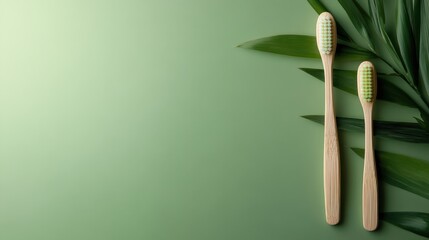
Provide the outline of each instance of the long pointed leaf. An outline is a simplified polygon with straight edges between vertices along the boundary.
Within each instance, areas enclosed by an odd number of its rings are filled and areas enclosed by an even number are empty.
[[[390,56],[389,56],[393,61],[392,66],[394,66],[397,71],[402,73],[405,71],[403,62],[400,58],[399,53],[399,47],[396,41],[396,38],[392,39],[389,36],[386,30],[385,17],[384,7],[383,0],[368,0],[368,2],[371,18],[379,34],[382,38],[385,43],[385,47],[386,51]]]
[[[389,184],[400,188],[418,195],[427,199],[429,199],[429,162],[424,160],[419,159],[399,154],[382,151],[375,151],[375,155],[378,169],[382,180]],[[360,148],[353,148],[351,149],[363,159],[365,150]]]
[[[419,56],[420,36],[420,24],[421,18],[420,20],[421,4],[421,0],[413,0],[413,9],[411,13],[409,15],[411,16],[412,20],[411,19],[413,29],[413,33],[415,41],[416,53],[417,60],[418,58],[419,60]]]
[[[371,49],[374,49],[374,47],[369,36],[369,27],[368,18],[367,14],[363,11],[361,6],[354,0],[338,0],[338,1],[346,12],[355,28],[361,35],[363,37],[366,39],[368,44]]]
[[[394,52],[393,53],[397,56],[398,56],[395,51],[395,48],[392,41],[388,35],[385,28],[385,17],[383,0],[369,0],[368,2],[371,18],[376,27],[380,35],[383,39],[388,45],[390,53]]]
[[[317,48],[316,38],[314,36],[298,35],[278,35],[276,36],[267,37],[249,41],[242,44],[238,45],[238,47],[272,53],[297,57],[312,58],[320,58],[320,54]],[[368,59],[374,58],[373,54],[365,51],[357,50],[339,43],[337,47],[337,51],[336,56],[343,60],[356,61],[360,61]]]
[[[372,18],[374,25],[375,23],[376,28],[380,30],[384,30],[385,24],[385,20],[384,5],[383,0],[369,0],[368,3],[369,8],[369,12]]]
[[[357,95],[356,75],[356,71],[334,69],[333,72],[333,86],[339,89],[352,94]],[[299,69],[303,71],[319,80],[324,81],[325,79],[324,75],[324,71],[323,69],[301,68]]]
[[[382,214],[382,219],[385,221],[403,229],[425,237],[429,237],[429,213],[415,212],[387,212]]]
[[[410,22],[410,19],[408,11],[407,3],[413,3],[408,0],[398,0],[397,12],[397,28],[396,30],[398,43],[402,59],[409,75],[411,75],[412,79],[416,82],[417,78],[416,79],[418,67],[416,63],[415,48],[415,42],[413,38],[412,26]]]
[[[381,138],[393,139],[406,142],[421,143],[429,143],[429,133],[421,128],[418,123],[393,122],[387,121],[374,121],[374,136]],[[353,132],[364,133],[364,123],[362,119],[347,118],[341,117],[337,117],[337,126],[339,130]],[[324,124],[324,115],[307,115],[302,117],[309,120],[320,124]]]
[[[420,16],[421,0],[406,0],[405,3],[407,9],[409,20],[411,27],[415,40],[420,40],[419,39],[420,25]],[[416,41],[416,46],[418,46],[418,41]]]
[[[426,0],[421,2],[421,12],[420,33],[420,37],[419,58],[419,88],[425,102],[429,105],[429,1]]]
[[[415,46],[418,47],[420,27],[420,16],[421,0],[406,0],[405,3],[407,9],[409,20],[415,41]]]
[[[417,108],[417,105],[412,98],[409,97],[408,94],[398,87],[387,81],[383,75],[379,76],[377,92],[377,99],[387,101],[414,108]],[[335,69],[333,73],[333,80],[334,87],[355,95],[357,95],[356,71],[342,70]],[[301,70],[313,76],[322,81],[324,81],[324,71],[321,69],[301,68]]]
[[[410,24],[411,29],[412,31],[413,25],[413,17],[410,15],[413,14],[413,7],[414,1],[412,0],[407,0],[400,4],[404,4],[407,12],[408,20]]]
[[[320,54],[317,47],[316,39],[314,36],[298,35],[278,35],[276,36],[267,37],[249,41],[238,45],[238,47],[243,48],[285,55],[297,57],[312,58],[320,58]]]

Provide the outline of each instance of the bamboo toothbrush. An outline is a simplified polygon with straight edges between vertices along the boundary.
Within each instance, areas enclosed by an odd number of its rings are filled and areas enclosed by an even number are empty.
[[[335,20],[331,14],[326,11],[319,16],[316,29],[317,43],[324,67],[325,81],[325,104],[324,149],[324,183],[325,205],[325,210],[326,220],[328,224],[333,225],[337,224],[340,219],[340,164],[337,129],[335,115],[333,99],[333,80],[332,76],[333,72],[333,63],[336,50],[337,40],[337,33]]]
[[[358,95],[363,108],[365,125],[365,151],[364,162],[362,203],[363,219],[363,225],[366,230],[371,231],[376,230],[378,223],[378,206],[377,183],[376,168],[374,155],[372,137],[373,139],[372,126],[372,112],[374,103],[376,98],[377,86],[377,78],[374,66],[371,62],[365,61],[359,66],[357,78]]]

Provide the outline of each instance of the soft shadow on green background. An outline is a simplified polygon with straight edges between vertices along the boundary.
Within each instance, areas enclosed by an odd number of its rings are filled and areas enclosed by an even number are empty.
[[[323,129],[317,124],[301,119],[299,115],[323,113],[323,83],[301,72],[296,67],[320,67],[321,63],[237,49],[233,47],[246,40],[283,33],[313,34],[316,16],[306,1],[225,1],[174,0],[166,2],[151,0],[100,1],[0,0],[0,238],[10,240],[108,240],[112,239],[186,240],[360,239],[423,239],[382,222],[378,232],[368,233],[361,227],[361,184],[362,160],[349,150],[350,146],[363,147],[363,137],[357,134],[342,135],[343,157],[343,223],[335,228],[324,223],[322,176]],[[427,200],[382,184],[382,210],[428,211]],[[358,99],[337,91],[338,115],[362,116]],[[415,156],[426,147],[396,142],[383,142],[382,147],[389,149],[401,148]],[[402,121],[413,112],[404,110],[402,114],[380,109],[378,117],[395,116]]]

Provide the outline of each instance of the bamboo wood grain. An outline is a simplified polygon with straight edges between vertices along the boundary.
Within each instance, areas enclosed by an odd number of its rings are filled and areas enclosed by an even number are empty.
[[[363,225],[366,230],[373,231],[378,227],[378,195],[377,191],[378,187],[376,169],[373,146],[373,136],[372,115],[374,103],[376,98],[377,86],[376,82],[377,78],[374,66],[371,62],[363,62],[360,66],[358,72],[358,90],[360,102],[361,102],[364,114],[365,130],[365,148],[364,163],[363,178],[362,201],[362,207]],[[371,102],[366,102],[363,98],[363,94],[361,91],[360,75],[361,73],[360,69],[365,65],[370,65],[372,68],[372,76],[373,96]]]
[[[326,12],[321,14],[320,15],[318,21],[316,30],[317,42],[323,63],[325,75],[325,110],[324,133],[324,186],[325,208],[325,212],[326,222],[331,225],[339,224],[340,218],[340,165],[339,148],[337,128],[335,115],[333,95],[333,63],[335,55],[337,42],[337,33],[335,21],[332,15]],[[322,44],[319,32],[319,24],[322,18],[326,18],[326,17],[330,18],[332,22],[332,43],[333,41],[332,51],[328,54],[321,52]]]

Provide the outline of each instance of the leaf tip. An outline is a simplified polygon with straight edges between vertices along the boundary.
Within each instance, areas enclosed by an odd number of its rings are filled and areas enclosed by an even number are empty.
[[[299,68],[300,70],[306,73],[310,74],[310,70],[311,72],[310,68]]]
[[[351,147],[351,149],[353,152],[361,157],[365,156],[364,155],[364,149],[359,148]]]
[[[299,116],[305,119],[310,120],[315,117],[313,116],[315,115],[301,115],[303,116]]]
[[[324,124],[324,116],[322,115],[302,115],[304,116],[300,116],[303,118],[311,121],[314,122],[321,124]]]

